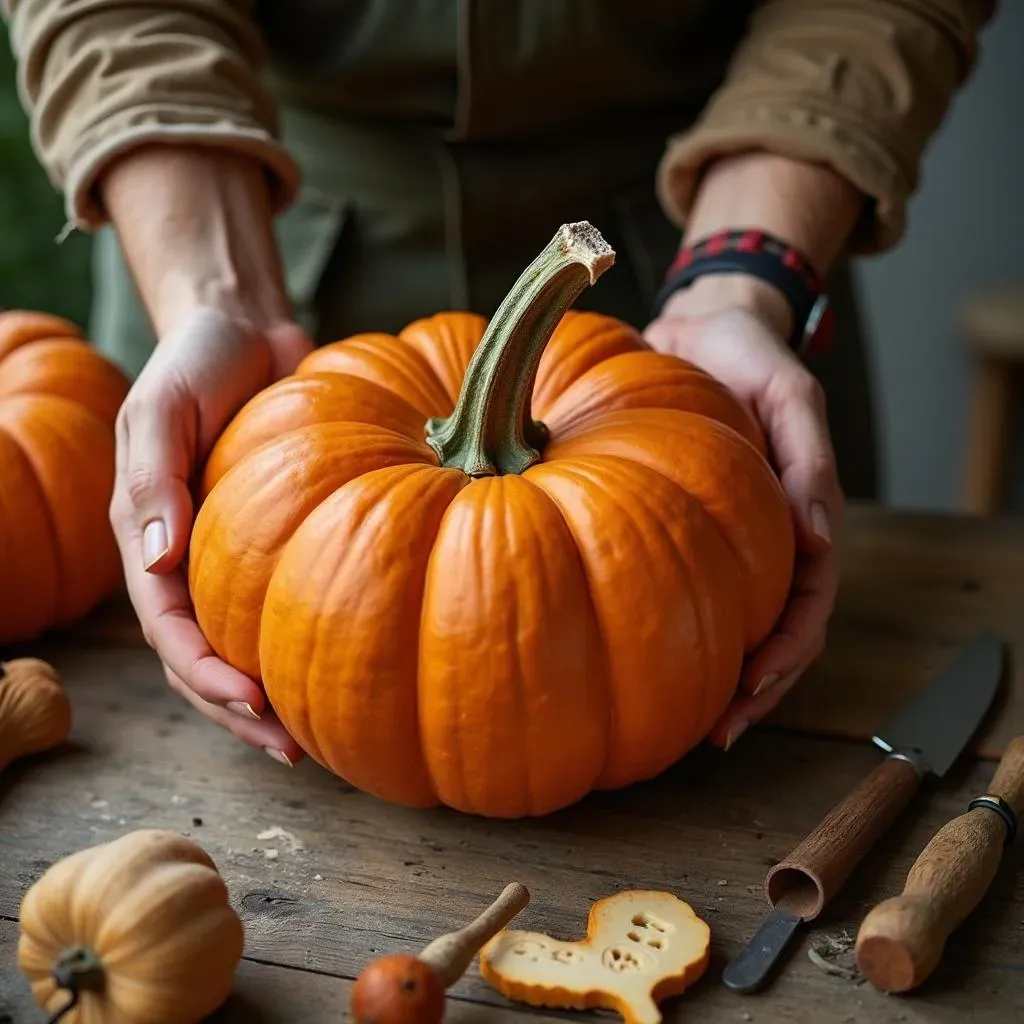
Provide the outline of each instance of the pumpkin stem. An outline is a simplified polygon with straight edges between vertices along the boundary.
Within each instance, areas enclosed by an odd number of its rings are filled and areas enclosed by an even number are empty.
[[[442,466],[461,469],[471,477],[521,473],[540,458],[539,450],[547,441],[547,429],[531,417],[531,400],[537,371],[544,349],[563,315],[587,285],[591,285],[614,263],[615,253],[593,225],[585,221],[562,225],[551,241],[520,276],[495,313],[468,366],[456,408],[450,417],[431,420],[427,426],[427,442],[438,453]]]
[[[86,991],[101,992],[105,985],[105,978],[102,964],[97,956],[89,949],[82,947],[71,947],[61,952],[53,969],[52,976],[57,987],[70,993],[69,1001],[48,1020],[46,1024],[56,1024],[77,1006],[82,992]]]

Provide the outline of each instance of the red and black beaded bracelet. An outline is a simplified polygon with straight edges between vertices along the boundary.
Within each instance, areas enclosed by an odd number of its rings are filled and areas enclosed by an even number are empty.
[[[655,302],[655,315],[659,314],[668,297],[707,273],[744,273],[763,280],[779,289],[789,302],[793,315],[793,330],[788,342],[799,355],[812,355],[825,350],[831,342],[834,331],[834,315],[820,277],[804,254],[776,237],[759,230],[742,229],[718,232],[680,250],[669,269]]]

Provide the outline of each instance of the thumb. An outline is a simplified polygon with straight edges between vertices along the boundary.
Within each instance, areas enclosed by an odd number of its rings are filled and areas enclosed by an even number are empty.
[[[195,412],[184,402],[172,396],[158,396],[143,402],[126,401],[122,419],[123,443],[119,446],[124,462],[118,468],[117,488],[122,491],[120,499],[140,537],[143,567],[147,572],[164,573],[178,567],[184,555],[191,530],[193,507],[188,482],[191,471],[190,453],[194,450],[194,443],[189,443],[189,434],[195,434]]]

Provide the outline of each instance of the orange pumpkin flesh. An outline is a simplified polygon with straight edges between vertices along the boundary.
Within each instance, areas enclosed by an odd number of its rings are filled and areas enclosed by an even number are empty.
[[[351,1015],[356,1024],[439,1024],[443,1020],[445,1008],[445,987],[433,968],[412,954],[396,954],[380,958],[359,976],[353,987],[350,1000]]]
[[[757,424],[725,387],[685,361],[650,351],[634,329],[610,317],[567,309],[581,290],[611,264],[610,249],[588,225],[565,227],[518,281],[489,324],[472,314],[443,314],[415,322],[399,335],[365,335],[326,346],[240,411],[210,456],[190,554],[190,584],[199,623],[219,655],[258,679],[287,729],[316,760],[358,787],[387,800],[420,807],[439,803],[491,817],[538,815],[566,806],[596,787],[620,787],[658,774],[703,739],[735,691],[744,654],[766,638],[786,601],[793,567],[794,539],[790,513]]]
[[[0,312],[0,580],[0,642],[31,639],[51,627],[60,627],[77,620],[118,587],[122,566],[107,515],[114,476],[114,421],[129,385],[118,369],[87,345],[73,324],[49,315],[19,311]]]

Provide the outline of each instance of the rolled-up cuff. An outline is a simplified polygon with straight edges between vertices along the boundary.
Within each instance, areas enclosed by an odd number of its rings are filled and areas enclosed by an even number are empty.
[[[256,125],[228,124],[211,118],[210,123],[170,123],[156,114],[136,110],[120,124],[104,123],[101,135],[83,140],[69,161],[64,186],[66,215],[70,225],[81,230],[92,230],[102,225],[107,218],[96,189],[97,181],[110,163],[138,146],[153,144],[205,146],[248,156],[260,162],[266,170],[271,192],[272,209],[275,215],[289,206],[298,192],[300,172],[295,161],[270,133]]]
[[[750,151],[765,151],[799,160],[829,166],[856,187],[871,203],[870,216],[865,216],[847,247],[850,252],[864,253],[881,251],[895,245],[905,231],[906,206],[912,185],[890,153],[861,126],[839,120],[833,112],[818,112],[809,107],[777,103],[719,109],[713,106],[693,130],[671,138],[657,172],[658,197],[668,217],[680,228],[685,226],[704,170],[718,158]]]

